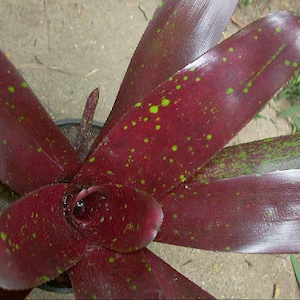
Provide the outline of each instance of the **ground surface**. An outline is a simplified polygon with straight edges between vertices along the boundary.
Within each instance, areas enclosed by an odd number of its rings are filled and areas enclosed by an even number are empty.
[[[94,88],[100,85],[101,91],[101,99],[95,119],[104,122],[110,110],[130,58],[144,30],[157,2],[156,0],[115,0],[111,1],[97,0],[76,1],[64,0],[26,0],[16,0],[12,1],[0,0],[0,48],[6,53],[21,72],[48,111],[54,119],[77,118],[81,116],[86,97]],[[278,286],[279,298],[294,298],[299,296],[288,255],[253,255],[218,253],[157,244],[153,243],[150,248],[175,268],[199,285],[218,298],[242,298],[267,299],[273,296],[274,284]],[[248,141],[292,132],[290,126],[283,120],[276,120],[274,125],[269,118],[276,119],[276,104],[272,101],[262,113],[268,120],[260,119],[251,123],[235,139],[233,143]],[[300,12],[300,0],[255,1],[245,9],[237,9],[234,16],[240,26],[246,25],[260,16],[279,9],[291,9]],[[72,295],[57,295],[34,289],[27,299],[73,299]],[[240,28],[232,22],[223,36],[228,37]]]

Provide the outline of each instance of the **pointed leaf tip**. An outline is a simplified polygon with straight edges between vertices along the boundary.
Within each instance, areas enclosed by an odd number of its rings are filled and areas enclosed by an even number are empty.
[[[132,58],[122,83],[115,103],[105,126],[94,144],[95,147],[120,118],[126,113],[135,102],[145,97],[148,93],[175,73],[194,60],[212,47],[216,45],[220,38],[222,33],[226,27],[239,0],[222,1],[218,0],[203,0],[183,1],[165,0],[159,5],[147,27],[140,41]]]
[[[81,121],[80,126],[77,133],[75,141],[75,146],[74,146],[78,155],[81,159],[83,161],[84,161],[89,150],[90,131],[91,131],[94,114],[98,103],[99,98],[100,90],[101,89],[97,88],[91,92],[86,101],[85,107]]]

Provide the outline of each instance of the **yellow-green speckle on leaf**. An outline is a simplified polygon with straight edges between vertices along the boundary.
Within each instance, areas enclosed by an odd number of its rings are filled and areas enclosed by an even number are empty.
[[[136,285],[132,285],[132,288],[131,286],[132,290],[136,291],[137,290],[137,286]]]
[[[212,138],[212,134],[207,134],[206,136],[206,140],[211,140]]]
[[[6,234],[4,232],[0,232],[0,236],[2,241],[5,241],[6,239]]]
[[[12,86],[9,86],[8,89],[9,92],[13,93],[15,90],[16,89]]]
[[[162,100],[161,105],[164,107],[168,106],[170,104],[170,100],[165,98],[163,99]]]
[[[171,149],[172,149],[173,152],[177,151],[178,147],[177,145],[173,145]]]
[[[228,88],[226,92],[226,94],[232,94],[234,91],[234,89],[232,88]]]
[[[113,257],[111,257],[108,259],[109,263],[114,263],[115,262],[115,258]]]
[[[159,109],[157,105],[152,105],[152,107],[151,105],[149,109],[150,113],[155,114],[157,114]]]
[[[180,175],[180,179],[182,182],[186,181],[186,177],[184,175]]]
[[[43,281],[49,281],[50,279],[48,276],[44,275],[40,277]]]
[[[90,163],[95,162],[95,157],[91,157],[89,160]]]

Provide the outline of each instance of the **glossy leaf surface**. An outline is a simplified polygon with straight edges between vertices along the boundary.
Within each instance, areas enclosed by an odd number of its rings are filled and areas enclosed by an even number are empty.
[[[77,231],[71,225],[67,223],[64,215],[63,202],[63,198],[69,186],[65,184],[54,185],[46,186],[27,195],[20,199],[3,212],[0,217],[0,287],[7,289],[25,289],[36,286],[57,276],[63,271],[74,265],[80,258],[83,253],[87,243]]]
[[[259,111],[270,98],[299,68],[300,49],[297,42],[297,37],[300,33],[299,17],[289,12],[280,12],[270,15],[250,25],[203,55],[198,59],[178,72],[140,101],[136,102],[133,106],[105,137],[74,179],[78,183],[120,183],[147,191],[157,199],[185,181],[204,165]]]
[[[239,0],[222,1],[213,0],[177,1],[169,0],[165,0],[160,2],[159,6],[147,27],[139,43],[133,56],[121,86],[115,103],[107,122],[95,144],[96,145],[101,139],[137,101],[143,98],[155,88],[175,73],[193,61],[206,51],[215,46],[228,23],[233,12]]]
[[[67,205],[67,211],[72,212],[69,215],[76,229],[85,236],[86,240],[92,243],[121,252],[131,252],[147,246],[155,237],[162,223],[163,215],[161,208],[154,198],[145,192],[136,190],[125,186],[117,185],[106,185],[104,186],[92,186],[86,189],[73,190],[68,194],[72,195],[66,199]]]
[[[22,194],[64,178],[73,176],[80,167],[80,163],[77,154],[67,140],[59,130],[26,83],[22,77],[4,54],[0,51],[0,126],[1,130],[0,145],[0,181],[6,184],[15,191]]]
[[[234,251],[252,253],[289,253],[299,251],[300,238],[298,233],[300,228],[300,198],[299,194],[300,184],[300,135],[291,135],[291,136],[275,138],[226,148],[213,158],[194,178],[182,185],[160,200],[165,214],[164,222],[158,235],[156,241],[170,243],[204,249],[223,251]]]
[[[273,167],[264,170],[263,156],[269,154],[252,146],[242,146],[220,153],[207,163],[228,141],[233,135],[247,123],[268,100],[299,68],[299,18],[288,12],[279,12],[254,23],[235,36],[212,49],[156,87],[145,92],[147,96],[133,99],[110,129],[108,124],[99,146],[88,159],[71,184],[60,184],[44,187],[27,195],[8,208],[0,217],[0,286],[7,288],[27,288],[49,280],[68,269],[77,298],[181,298],[211,298],[208,294],[182,276],[146,249],[128,253],[119,253],[140,249],[155,237],[162,218],[162,213],[154,198],[159,199],[167,217],[156,240],[181,245],[224,251],[271,252],[289,252],[299,250],[299,239],[293,235],[298,233],[300,173],[298,169],[285,170],[283,165],[293,166],[293,160],[278,155]],[[238,161],[244,169],[235,177]],[[251,167],[243,165],[245,154]],[[16,89],[11,84],[8,91],[14,94]],[[221,169],[217,168],[222,159]]]
[[[148,250],[144,249],[134,253],[126,254],[120,254],[104,248],[97,247],[93,247],[88,249],[84,256],[78,264],[69,270],[69,275],[74,289],[75,297],[78,299],[86,298],[93,299],[213,299],[213,297],[173,269],[163,261]]]

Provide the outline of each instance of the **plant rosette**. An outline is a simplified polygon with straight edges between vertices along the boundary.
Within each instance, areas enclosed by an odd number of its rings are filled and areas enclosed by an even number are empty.
[[[131,60],[110,115],[92,145],[88,146],[87,139],[100,90],[95,89],[88,98],[74,148],[53,122],[24,80],[4,54],[0,52],[0,126],[1,130],[0,151],[0,181],[22,196],[0,215],[0,297],[23,299],[33,288],[51,280],[67,271],[76,299],[126,299],[214,298],[210,294],[182,275],[149,250],[146,246],[152,241],[217,251],[233,251],[247,253],[291,253],[300,251],[300,201],[299,194],[300,182],[299,135],[285,136],[224,148],[228,141],[254,117],[277,91],[299,70],[300,56],[300,17],[290,11],[279,11],[252,23],[233,36],[216,45],[238,1],[201,0],[189,1],[164,0],[160,2]]]

